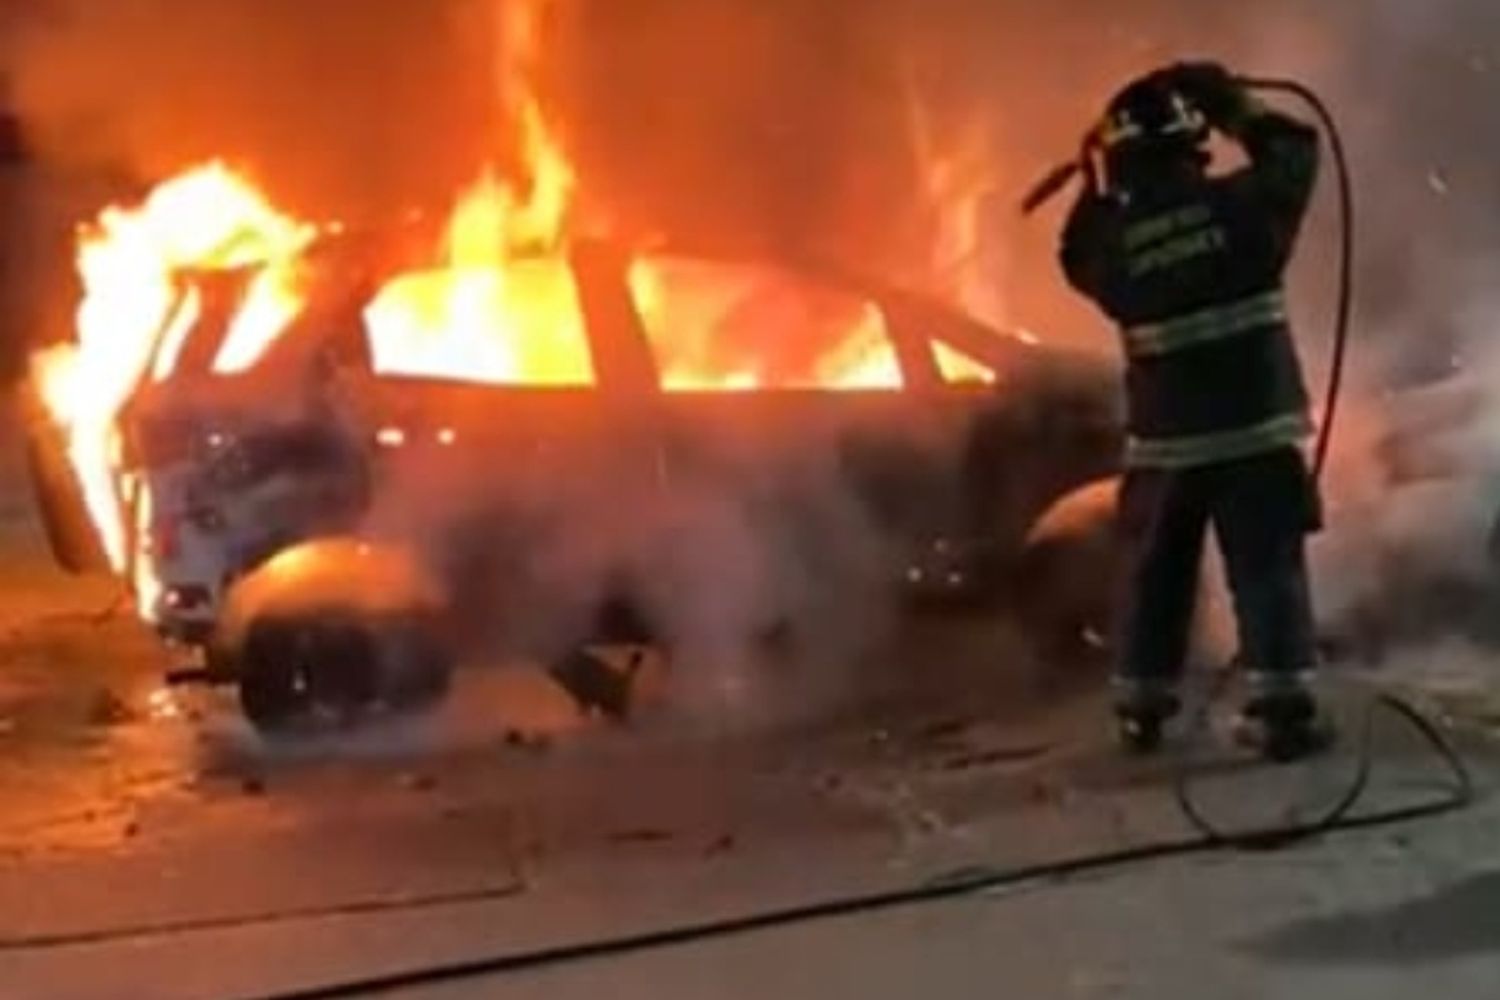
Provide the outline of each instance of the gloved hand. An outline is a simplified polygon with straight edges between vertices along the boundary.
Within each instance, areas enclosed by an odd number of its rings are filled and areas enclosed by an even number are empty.
[[[1203,61],[1177,63],[1162,72],[1163,81],[1176,90],[1190,103],[1199,109],[1212,125],[1221,125],[1239,116],[1243,109],[1245,101],[1244,89],[1221,63]]]

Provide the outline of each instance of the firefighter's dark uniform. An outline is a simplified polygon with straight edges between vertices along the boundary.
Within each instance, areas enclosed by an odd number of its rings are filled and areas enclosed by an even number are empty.
[[[1224,557],[1252,691],[1300,690],[1316,657],[1304,541],[1319,523],[1318,499],[1299,446],[1311,431],[1307,397],[1289,328],[1281,280],[1314,186],[1318,162],[1318,133],[1294,119],[1262,109],[1240,94],[1212,124],[1244,146],[1250,165],[1221,178],[1190,170],[1168,183],[1143,185],[1124,194],[1085,192],[1067,222],[1061,255],[1067,277],[1120,326],[1127,356],[1128,443],[1119,514],[1129,556],[1117,677],[1123,703],[1170,696],[1186,656],[1204,538],[1211,523]]]

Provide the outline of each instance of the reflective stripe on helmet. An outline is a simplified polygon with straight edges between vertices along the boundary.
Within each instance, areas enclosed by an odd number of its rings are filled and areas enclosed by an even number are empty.
[[[1287,309],[1283,293],[1277,290],[1157,323],[1127,327],[1123,332],[1128,353],[1132,358],[1159,356],[1197,345],[1221,340],[1271,326],[1283,324],[1287,321]]]
[[[1298,443],[1312,433],[1312,424],[1306,413],[1299,411],[1282,414],[1250,426],[1203,434],[1145,438],[1132,436],[1127,440],[1126,465],[1134,467],[1180,468],[1244,458],[1283,446]]]
[[[1105,148],[1112,148],[1142,139],[1176,136],[1200,136],[1206,127],[1206,121],[1202,113],[1176,92],[1165,98],[1168,115],[1164,121],[1148,124],[1140,120],[1140,113],[1127,107],[1117,108],[1106,115],[1097,132]]]

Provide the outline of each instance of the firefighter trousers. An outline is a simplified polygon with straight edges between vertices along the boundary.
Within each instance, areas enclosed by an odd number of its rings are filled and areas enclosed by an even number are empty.
[[[1119,498],[1119,524],[1126,549],[1116,679],[1123,702],[1169,695],[1175,689],[1188,653],[1205,538],[1211,525],[1219,545],[1233,598],[1242,661],[1253,687],[1267,693],[1279,688],[1300,690],[1317,659],[1305,547],[1306,536],[1320,527],[1321,515],[1316,487],[1299,450],[1289,447],[1243,459],[1182,469],[1133,468],[1127,475]]]

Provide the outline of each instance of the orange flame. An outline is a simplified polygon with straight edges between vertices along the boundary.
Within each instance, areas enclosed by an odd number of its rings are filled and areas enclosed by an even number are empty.
[[[900,387],[900,368],[880,310],[870,302],[816,289],[775,270],[642,255],[633,262],[628,274],[631,292],[660,370],[662,388],[667,391],[742,391],[773,388],[872,389]]]
[[[992,146],[995,138],[988,116],[960,115],[957,121],[940,122],[932,110],[934,102],[924,99],[916,66],[904,64],[904,85],[914,160],[924,189],[923,206],[931,213],[932,233],[931,250],[926,263],[925,283],[935,294],[962,305],[969,314],[996,327],[1004,327],[1008,318],[997,284],[1004,261],[997,259],[993,244],[984,239],[985,212],[998,183]]]
[[[568,259],[557,251],[516,260],[512,253],[544,234],[536,225],[551,208],[516,202],[512,190],[487,175],[460,201],[449,224],[445,267],[398,276],[379,292],[365,313],[374,367],[380,373],[455,378],[497,384],[576,386],[592,384],[593,368],[583,314]]]
[[[382,373],[456,378],[498,384],[581,386],[593,383],[594,374],[582,309],[564,246],[576,179],[572,165],[548,124],[533,86],[540,54],[541,22],[552,0],[505,3],[500,8],[503,44],[499,88],[527,173],[525,193],[490,170],[460,198],[448,226],[443,267],[397,277],[377,295],[365,314],[375,369]]]

